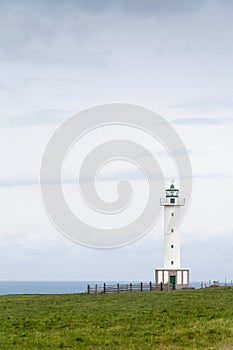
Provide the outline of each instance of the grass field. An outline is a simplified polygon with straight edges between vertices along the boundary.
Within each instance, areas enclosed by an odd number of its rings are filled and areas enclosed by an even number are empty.
[[[27,349],[138,349],[170,349],[174,350],[181,349],[218,349],[224,350],[233,349],[233,288],[207,288],[209,289],[196,290],[161,292],[154,292],[89,295],[80,294],[66,295],[16,295],[0,297],[0,349],[8,350]]]

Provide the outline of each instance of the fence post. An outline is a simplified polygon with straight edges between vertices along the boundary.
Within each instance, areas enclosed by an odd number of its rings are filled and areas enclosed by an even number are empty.
[[[119,289],[119,283],[117,283],[117,292],[118,294],[120,290]]]
[[[106,293],[106,283],[104,283],[103,287],[103,291],[105,295]]]
[[[130,283],[130,292],[132,292],[132,283]]]
[[[98,285],[96,283],[95,288],[95,294],[97,294],[98,290]]]
[[[141,291],[142,293],[143,290],[143,283],[142,281],[140,285]]]
[[[149,284],[150,288],[150,291],[152,291],[152,282],[150,280]]]
[[[90,285],[88,283],[87,290],[88,294],[90,294]]]

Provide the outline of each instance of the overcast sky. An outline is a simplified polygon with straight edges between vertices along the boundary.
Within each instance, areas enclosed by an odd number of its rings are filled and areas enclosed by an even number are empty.
[[[0,248],[1,280],[154,280],[154,267],[160,267],[163,263],[163,224],[162,217],[156,227],[147,235],[135,243],[119,249],[103,251],[82,247],[63,237],[51,224],[43,209],[38,183],[41,159],[48,140],[60,124],[70,116],[86,108],[104,103],[123,102],[141,105],[156,111],[165,117],[177,131],[188,149],[193,169],[193,196],[191,205],[182,227],[182,266],[191,268],[192,281],[233,279],[233,262],[232,258],[233,238],[232,208],[233,186],[233,165],[232,160],[233,138],[233,2],[225,0],[180,1],[174,0],[66,1],[0,1],[0,100],[1,104],[0,127],[1,164],[0,181]],[[137,183],[137,188],[143,192],[143,181],[130,169],[129,174]],[[167,169],[168,155],[159,157],[162,168]],[[72,190],[72,182],[65,191],[68,197]],[[162,151],[155,147],[152,151],[159,155]],[[71,176],[71,167],[67,166],[67,177]]]

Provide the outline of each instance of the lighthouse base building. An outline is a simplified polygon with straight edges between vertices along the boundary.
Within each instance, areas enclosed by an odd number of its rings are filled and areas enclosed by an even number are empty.
[[[190,274],[190,270],[187,268],[182,268],[180,262],[180,229],[179,225],[181,216],[181,207],[184,206],[185,202],[184,198],[179,198],[179,190],[175,188],[173,182],[166,191],[166,198],[161,198],[160,203],[164,208],[164,268],[157,268],[155,271],[155,275],[156,283],[167,289],[176,289],[189,288]]]
[[[164,268],[159,268],[155,270],[155,275],[156,283],[159,284],[163,283],[162,284],[165,288],[167,287],[171,289],[171,288],[178,289],[189,288],[189,280],[190,270],[187,268],[174,269],[172,270]]]

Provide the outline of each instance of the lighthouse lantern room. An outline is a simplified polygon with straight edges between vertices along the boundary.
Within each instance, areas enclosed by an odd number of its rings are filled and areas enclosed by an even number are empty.
[[[156,283],[159,284],[164,285],[164,287],[180,289],[189,287],[189,282],[190,270],[187,268],[181,268],[180,257],[180,226],[179,224],[181,216],[181,207],[185,205],[185,199],[179,197],[179,190],[175,188],[173,182],[167,190],[166,188],[166,197],[160,199],[160,203],[164,208],[164,268],[156,268],[155,273]]]

